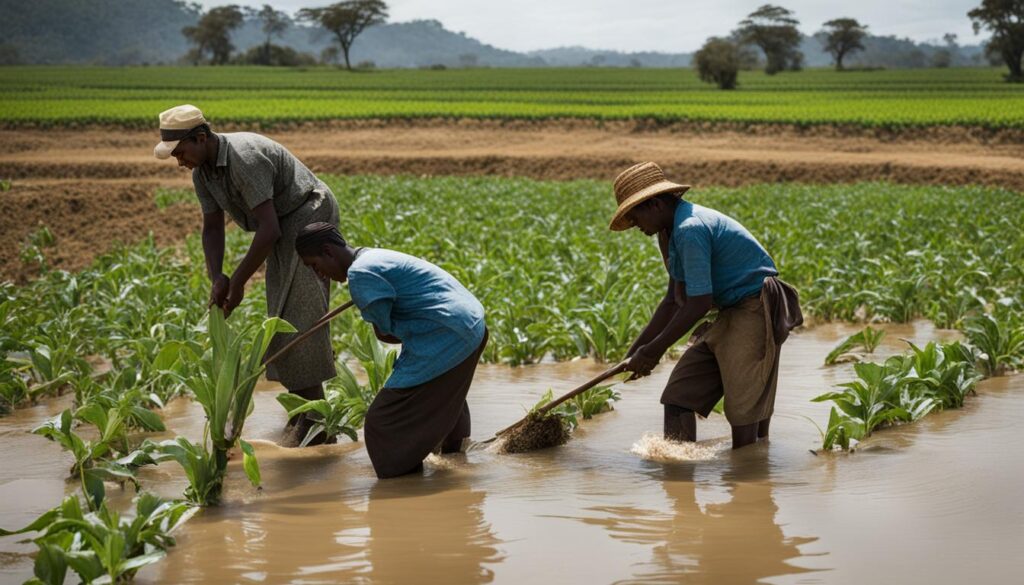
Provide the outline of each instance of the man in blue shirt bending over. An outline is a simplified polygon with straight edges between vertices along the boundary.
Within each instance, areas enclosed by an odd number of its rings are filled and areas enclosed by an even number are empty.
[[[364,320],[372,324],[378,338],[389,343],[402,343],[402,348],[391,375],[369,408],[365,419],[364,434],[367,451],[378,477],[390,478],[421,470],[424,457],[439,447],[442,453],[459,452],[471,429],[469,409],[466,398],[477,364],[488,338],[482,304],[448,272],[424,260],[398,252],[383,249],[350,247],[333,224],[320,222],[305,226],[294,244],[304,264],[321,276],[340,282],[348,281],[350,294]]]
[[[777,278],[778,272],[771,257],[746,228],[729,216],[682,199],[689,186],[668,182],[659,166],[651,162],[636,165],[621,173],[613,185],[618,207],[609,227],[616,232],[636,226],[648,236],[657,235],[662,257],[669,275],[668,290],[650,320],[628,352],[628,368],[637,378],[648,375],[668,349],[715,307],[718,316],[699,340],[689,347],[671,373],[660,402],[664,405],[664,434],[670,440],[696,441],[696,413],[705,418],[724,395],[724,412],[732,428],[733,448],[740,448],[767,436],[774,405],[780,347],[791,329],[802,324],[797,292]]]

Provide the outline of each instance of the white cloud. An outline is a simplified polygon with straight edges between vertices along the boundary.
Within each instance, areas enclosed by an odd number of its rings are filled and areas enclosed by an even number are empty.
[[[768,0],[388,0],[391,22],[399,22],[417,19],[436,19],[450,30],[461,31],[483,42],[502,48],[519,51],[575,45],[598,49],[675,52],[692,51],[699,47],[708,36],[728,34],[744,16]],[[775,0],[795,12],[804,33],[815,33],[824,21],[838,17],[853,17],[868,25],[873,34],[909,37],[918,41],[939,39],[947,32],[958,34],[962,43],[970,44],[978,42],[965,13],[980,4],[980,0],[862,0],[855,2],[832,0]],[[293,12],[301,7],[328,5],[331,0],[285,0],[271,2],[277,9]],[[221,5],[225,1],[201,0],[204,6]]]

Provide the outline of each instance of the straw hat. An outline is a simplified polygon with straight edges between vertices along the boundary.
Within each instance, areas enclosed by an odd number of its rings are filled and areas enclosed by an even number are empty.
[[[166,110],[159,115],[160,125],[161,142],[154,149],[154,156],[159,159],[166,159],[170,157],[172,152],[181,140],[188,136],[189,132],[195,128],[207,122],[200,110],[194,106],[186,104]]]
[[[625,217],[628,212],[642,202],[662,194],[674,194],[681,197],[683,193],[690,189],[689,185],[677,184],[667,180],[662,169],[654,162],[644,162],[633,166],[619,174],[614,183],[614,194],[619,205],[609,226],[612,231],[621,231],[633,227],[633,222]]]

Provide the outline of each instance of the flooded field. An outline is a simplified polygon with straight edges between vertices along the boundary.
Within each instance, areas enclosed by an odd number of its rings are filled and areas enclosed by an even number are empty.
[[[914,583],[1015,582],[1024,572],[1024,453],[1016,446],[1018,425],[1024,418],[1024,376],[985,380],[962,410],[939,412],[915,424],[877,433],[854,455],[812,455],[821,438],[809,418],[823,425],[830,406],[808,400],[851,377],[851,366],[822,367],[824,357],[854,326],[827,324],[793,335],[784,347],[772,441],[735,452],[729,450],[728,425],[718,414],[698,424],[699,444],[684,447],[659,440],[662,412],[657,399],[673,364],[666,361],[648,378],[617,387],[623,397],[614,411],[585,423],[566,446],[530,454],[504,456],[487,449],[428,460],[423,475],[377,482],[361,442],[294,450],[275,446],[286,415],[273,398],[279,389],[265,384],[257,393],[257,407],[246,427],[259,452],[265,488],[257,493],[246,481],[238,462],[233,462],[223,506],[201,511],[177,533],[178,544],[164,561],[141,571],[138,583],[716,583]],[[0,470],[0,527],[22,527],[75,488],[61,480],[70,465],[58,446],[26,432],[67,404],[67,397],[19,411],[0,421],[4,460]],[[470,396],[474,438],[481,441],[518,418],[548,388],[565,391],[604,368],[589,361],[524,367],[480,366]],[[19,583],[31,576],[31,546],[14,537],[0,539],[0,583]],[[202,433],[202,409],[180,399],[162,411],[169,431],[196,439]],[[878,356],[904,350],[900,337],[922,342],[956,335],[923,323],[890,328]],[[179,497],[186,484],[175,464],[142,471],[143,485],[161,495]],[[126,507],[133,493],[111,490],[115,501]]]

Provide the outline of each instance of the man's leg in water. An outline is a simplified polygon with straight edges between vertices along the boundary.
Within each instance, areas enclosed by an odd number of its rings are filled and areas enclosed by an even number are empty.
[[[732,449],[738,449],[756,442],[759,423],[753,423],[751,424],[736,426],[732,426]]]
[[[666,404],[664,407],[664,438],[668,440],[677,441],[683,441],[696,442],[696,417],[693,410]]]
[[[758,422],[757,437],[759,439],[767,439],[769,436],[769,428],[771,420],[771,416],[762,420]]]

